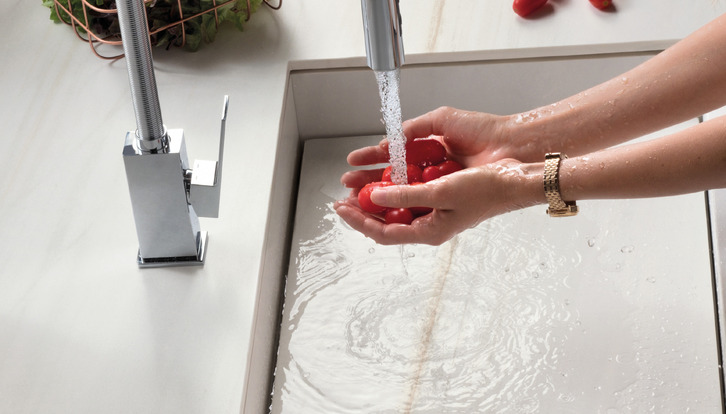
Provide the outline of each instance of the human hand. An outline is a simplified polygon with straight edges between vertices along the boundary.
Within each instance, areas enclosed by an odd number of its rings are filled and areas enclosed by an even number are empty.
[[[539,164],[523,164],[511,158],[459,171],[421,185],[411,186],[391,186],[375,189],[371,195],[371,200],[376,204],[387,207],[431,207],[433,211],[414,220],[410,225],[396,224],[386,224],[374,215],[365,212],[358,206],[355,188],[347,200],[336,202],[334,207],[339,216],[353,228],[381,244],[421,243],[435,245],[442,244],[458,233],[496,215],[544,202],[541,181],[543,166]]]
[[[441,107],[433,111],[403,123],[403,131],[408,141],[418,138],[425,138],[432,136],[442,142],[450,158],[467,167],[481,165],[509,157],[517,158],[512,141],[505,133],[506,117],[498,116],[485,113],[464,111],[448,107]],[[353,166],[363,166],[389,162],[388,143],[384,138],[377,146],[366,147],[351,152],[346,160]],[[380,177],[380,171],[353,171],[343,176],[342,183],[348,187],[357,188]]]

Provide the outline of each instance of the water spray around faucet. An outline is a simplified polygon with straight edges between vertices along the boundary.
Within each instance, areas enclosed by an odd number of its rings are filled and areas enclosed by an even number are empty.
[[[139,244],[137,260],[139,267],[152,267],[186,265],[200,265],[204,263],[207,240],[207,233],[200,230],[198,217],[218,217],[221,186],[222,162],[228,101],[225,95],[221,123],[218,161],[195,161],[193,168],[189,167],[182,129],[167,130],[163,124],[154,74],[147,20],[144,0],[118,0],[117,5],[119,22],[131,89],[137,129],[126,134],[123,156]]]

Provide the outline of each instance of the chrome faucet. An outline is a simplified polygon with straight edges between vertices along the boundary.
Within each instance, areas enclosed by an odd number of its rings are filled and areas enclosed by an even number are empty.
[[[228,97],[224,96],[219,147],[219,161],[196,161],[191,169],[189,165],[182,128],[167,130],[163,124],[156,85],[144,0],[118,0],[117,4],[118,16],[127,66],[137,127],[136,131],[126,132],[123,156],[139,244],[137,260],[140,267],[153,267],[183,265],[200,265],[204,263],[207,240],[207,233],[200,230],[198,217],[218,217]]]
[[[401,28],[401,19],[398,0],[361,0],[362,13],[368,66],[375,71],[389,71],[400,68],[404,61],[404,55]]]

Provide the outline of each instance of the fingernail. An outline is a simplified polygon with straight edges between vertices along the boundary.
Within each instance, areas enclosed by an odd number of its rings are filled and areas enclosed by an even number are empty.
[[[371,201],[376,204],[383,205],[386,203],[388,190],[383,188],[375,188],[371,193]]]

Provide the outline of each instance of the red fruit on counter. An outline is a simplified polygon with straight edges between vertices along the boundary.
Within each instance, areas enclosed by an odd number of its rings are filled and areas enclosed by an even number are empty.
[[[525,17],[537,10],[546,4],[548,0],[514,0],[513,5],[513,9],[515,13],[522,17]]]
[[[611,6],[613,1],[609,0],[589,0],[592,5],[597,8],[601,10],[605,9]]]

